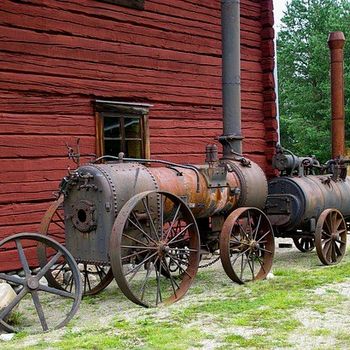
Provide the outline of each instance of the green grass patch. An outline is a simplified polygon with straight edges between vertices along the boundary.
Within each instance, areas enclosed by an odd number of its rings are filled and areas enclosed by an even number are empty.
[[[293,348],[294,344],[291,335],[300,334],[312,337],[332,337],[338,348],[350,348],[350,335],[335,328],[330,323],[329,328],[321,327],[315,330],[307,330],[294,315],[299,310],[310,310],[318,315],[335,308],[341,308],[343,303],[349,299],[332,288],[332,284],[345,281],[350,278],[350,258],[346,256],[340,265],[325,267],[314,264],[311,268],[305,268],[311,261],[316,261],[315,254],[296,254],[305,264],[278,259],[274,268],[274,279],[239,286],[231,282],[222,270],[201,270],[187,296],[181,301],[168,307],[163,307],[156,309],[145,309],[126,301],[119,290],[114,286],[96,296],[84,298],[81,307],[81,312],[57,339],[47,340],[46,335],[39,336],[35,345],[25,345],[27,334],[22,332],[9,343],[0,343],[0,349],[7,349],[85,349],[176,350],[198,349],[205,348],[206,344],[212,342],[223,349],[238,348],[260,349],[283,348]],[[98,319],[103,319],[103,315],[98,313],[99,305],[105,302],[114,305],[115,313],[114,318],[110,315],[103,327],[100,322],[95,326],[85,322],[89,316],[83,316],[85,310],[97,310]],[[113,312],[105,306],[99,312]],[[321,291],[314,293],[316,289],[322,287]]]

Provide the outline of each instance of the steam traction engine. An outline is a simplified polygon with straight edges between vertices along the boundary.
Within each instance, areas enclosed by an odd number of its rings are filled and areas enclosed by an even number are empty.
[[[350,217],[350,178],[346,176],[347,170],[346,166],[348,162],[341,159],[332,160],[321,166],[313,157],[299,157],[279,147],[274,160],[274,166],[281,171],[281,176],[269,181],[269,193],[265,209],[274,228],[275,235],[281,237],[291,237],[299,250],[305,252],[312,251],[316,245],[317,253],[322,263],[327,265],[339,263],[345,253],[346,247],[347,229],[344,217]]]
[[[0,274],[0,278],[23,287],[11,304],[0,313],[0,321],[3,327],[11,328],[5,322],[6,316],[26,294],[31,293],[43,331],[49,327],[37,293],[42,291],[72,299],[72,305],[64,320],[55,327],[63,326],[75,313],[82,294],[88,295],[97,293],[108,285],[114,276],[121,290],[132,301],[145,307],[177,301],[186,293],[196,274],[202,256],[216,253],[220,250],[220,257],[224,268],[229,277],[238,283],[264,278],[271,269],[274,251],[274,240],[272,228],[268,218],[262,211],[267,197],[267,180],[262,170],[255,164],[242,156],[240,92],[240,20],[239,1],[222,1],[223,74],[223,87],[224,133],[219,139],[223,145],[223,157],[218,159],[216,146],[208,145],[206,153],[206,164],[197,166],[175,164],[163,161],[128,159],[122,155],[98,159],[94,163],[79,167],[63,179],[60,188],[60,197],[49,209],[45,215],[39,231],[44,235],[27,234],[14,236],[0,242],[0,249],[9,245],[16,248],[25,273],[24,278]],[[28,262],[23,249],[24,245],[38,248],[30,251],[37,254],[37,261]],[[32,273],[28,265],[40,264],[38,273]],[[49,286],[44,286],[41,279],[45,275]],[[154,167],[152,163],[163,163],[161,167]],[[54,242],[65,242],[66,248]]]

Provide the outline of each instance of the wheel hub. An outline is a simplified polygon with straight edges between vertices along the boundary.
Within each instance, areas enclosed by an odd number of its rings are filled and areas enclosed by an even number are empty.
[[[257,251],[259,248],[259,243],[257,241],[253,240],[250,242],[250,250],[253,251]]]
[[[340,236],[339,233],[335,232],[336,233],[332,233],[332,240],[335,241],[340,240]]]
[[[39,288],[39,280],[35,277],[29,277],[27,281],[27,285],[29,289],[34,290],[35,290]]]
[[[158,252],[160,256],[164,256],[166,254],[170,251],[170,249],[168,245],[164,243],[160,243],[158,247]]]

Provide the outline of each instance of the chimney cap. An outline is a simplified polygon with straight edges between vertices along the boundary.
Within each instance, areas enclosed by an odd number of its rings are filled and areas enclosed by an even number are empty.
[[[344,33],[340,31],[335,31],[337,32],[331,32],[329,35],[328,40],[328,44],[330,49],[342,49],[344,46],[345,42],[345,38]]]

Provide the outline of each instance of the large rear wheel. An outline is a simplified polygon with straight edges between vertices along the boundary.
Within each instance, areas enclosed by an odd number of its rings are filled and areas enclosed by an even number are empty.
[[[196,222],[191,211],[181,199],[174,195],[166,192],[148,191],[134,196],[124,205],[117,217],[112,230],[110,248],[110,256],[113,273],[118,284],[125,296],[135,303],[147,307],[172,303],[182,298],[189,288],[198,270],[200,251],[200,240]]]

